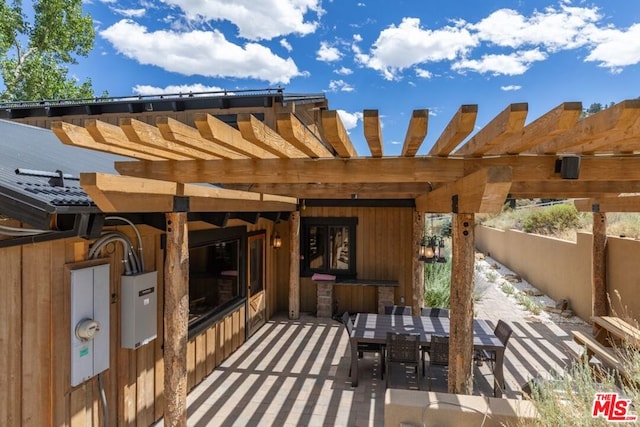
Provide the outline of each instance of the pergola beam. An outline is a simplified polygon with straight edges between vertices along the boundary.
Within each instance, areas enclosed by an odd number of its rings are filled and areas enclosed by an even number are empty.
[[[249,191],[254,191],[262,193],[279,194],[300,198],[316,198],[320,199],[327,198],[333,199],[338,198],[352,199],[353,198],[363,199],[382,198],[413,198],[431,191],[431,187],[428,183],[396,182],[392,183],[330,183],[326,184],[308,183],[293,184],[287,183],[255,183],[250,186]]]
[[[334,149],[341,158],[348,158],[357,157],[357,153],[350,139],[342,121],[339,116],[336,110],[322,110],[322,119],[321,117],[324,138]]]
[[[574,200],[574,204],[577,210],[581,212],[640,212],[640,196],[622,196],[618,197],[602,197],[587,199],[582,199]]]
[[[383,157],[383,143],[378,110],[364,110],[363,115],[363,125],[365,138],[369,147],[372,157]]]
[[[291,144],[311,158],[334,157],[330,150],[326,148],[315,133],[314,133],[292,113],[278,113],[276,117],[277,130],[280,135]]]
[[[454,152],[455,155],[468,156],[481,156],[494,147],[498,146],[505,140],[513,135],[519,134],[522,130],[525,122],[528,111],[528,103],[516,103],[510,105],[485,126],[460,148]]]
[[[428,155],[441,156],[447,156],[474,130],[478,109],[478,105],[462,105],[450,121],[430,151]]]
[[[283,196],[240,191],[207,186],[161,181],[98,173],[82,173],[80,179],[81,186],[103,212],[170,212],[174,210],[174,201],[176,196],[189,198],[189,212],[244,212],[267,211],[294,211],[297,207],[297,199]]]
[[[197,147],[201,150],[206,151],[219,157],[225,159],[242,159],[247,157],[218,144],[213,144],[208,140],[202,137],[197,129],[169,117],[159,117],[156,121],[157,126],[164,138],[175,142]]]
[[[555,181],[570,182],[561,178],[560,173],[555,171],[556,156],[516,156],[472,159],[420,157],[410,158],[399,157],[339,159],[280,159],[258,160],[251,159],[227,160],[197,160],[146,162],[115,162],[115,168],[123,175],[177,182],[234,184],[273,183],[336,183],[421,182],[444,183],[454,181],[477,170],[498,166],[508,166],[512,168],[513,181]],[[581,160],[579,181],[640,181],[640,158],[625,156],[608,156],[604,157],[586,157]]]
[[[260,147],[257,146],[243,138],[240,132],[236,129],[210,114],[204,113],[196,113],[194,117],[194,122],[201,136],[206,139],[250,158],[265,159],[276,158],[276,156]]]
[[[145,151],[135,150],[96,141],[86,128],[64,122],[54,121],[51,125],[51,129],[61,142],[67,145],[90,149],[107,153],[119,155],[145,160],[163,160],[167,158],[149,154]]]
[[[429,193],[416,198],[416,210],[437,213],[495,213],[501,211],[511,186],[511,167],[494,167],[477,171],[453,183],[446,184]]]
[[[486,152],[486,154],[517,154],[525,151],[552,137],[567,131],[575,126],[582,113],[582,103],[578,102],[565,102],[556,107],[526,126],[522,131],[514,134]]]
[[[192,159],[192,157],[174,153],[163,148],[149,147],[141,147],[140,145],[130,142],[123,130],[118,126],[98,120],[92,119],[85,119],[84,126],[92,137],[97,142],[135,151],[142,151],[154,156],[174,160],[185,160]]]
[[[615,105],[590,116],[580,121],[570,130],[555,137],[548,141],[533,147],[530,152],[536,154],[547,154],[565,152],[571,152],[571,148],[583,145],[607,136],[620,130],[631,126],[638,118],[640,114],[640,99],[632,99],[623,101]]]
[[[119,125],[128,139],[133,143],[150,147],[158,148],[195,159],[213,159],[220,157],[211,153],[196,145],[192,145],[188,143],[179,143],[165,139],[159,129],[156,127],[132,118],[124,118],[119,120]]]
[[[428,131],[428,125],[429,109],[420,109],[413,111],[407,130],[401,153],[402,157],[412,157],[416,155],[426,136]]]
[[[243,138],[253,143],[263,149],[280,158],[307,158],[308,156],[297,148],[290,144],[275,131],[259,120],[251,114],[244,113],[237,115],[237,124]]]
[[[587,198],[602,195],[616,195],[620,193],[635,193],[640,192],[640,181],[598,181],[576,180],[555,180],[551,181],[512,182],[510,193],[514,198]]]

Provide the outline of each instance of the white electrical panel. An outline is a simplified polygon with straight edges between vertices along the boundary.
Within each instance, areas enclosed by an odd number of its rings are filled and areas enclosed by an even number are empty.
[[[75,386],[80,384],[109,368],[109,307],[110,299],[109,276],[109,263],[93,267],[71,270],[70,286],[71,300],[71,386]]]
[[[131,276],[121,276],[121,346],[124,348],[135,349],[152,341],[157,337],[157,271],[150,272]]]

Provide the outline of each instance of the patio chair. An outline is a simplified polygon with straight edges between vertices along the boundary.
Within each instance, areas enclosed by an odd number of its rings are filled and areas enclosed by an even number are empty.
[[[420,336],[416,334],[401,334],[388,332],[386,340],[386,354],[385,358],[386,384],[387,388],[391,374],[391,366],[395,364],[405,367],[405,373],[407,366],[414,366],[416,374],[417,383],[419,390],[422,374],[422,367],[420,351]]]
[[[499,320],[494,330],[494,334],[498,337],[506,349],[508,342],[513,331],[511,327],[507,323],[502,320]],[[492,372],[495,366],[496,358],[496,352],[488,350],[477,350],[474,355],[474,360],[480,365],[484,362],[490,362]]]
[[[385,306],[384,308],[386,316],[387,315],[412,315],[412,310],[410,306],[405,306],[393,305],[391,306]]]
[[[430,317],[449,317],[449,309],[444,308],[428,307],[425,307],[421,308],[421,316]]]
[[[431,390],[431,370],[432,366],[441,366],[445,374],[449,364],[449,336],[437,335],[432,335],[431,338],[429,350],[428,384],[429,390]]]
[[[358,343],[358,358],[362,358],[364,352],[377,353],[380,355],[380,371],[381,379],[385,378],[384,377],[385,363],[385,357],[384,344],[372,343]],[[353,323],[349,313],[345,312],[342,317],[342,322],[345,326],[349,339],[353,330]],[[349,377],[351,374],[351,366],[350,364]]]

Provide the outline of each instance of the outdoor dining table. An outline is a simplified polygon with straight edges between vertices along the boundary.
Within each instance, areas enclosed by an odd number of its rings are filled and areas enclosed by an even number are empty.
[[[443,317],[429,317],[401,315],[385,315],[366,313],[358,313],[355,320],[353,330],[350,337],[351,357],[351,380],[354,387],[358,385],[358,343],[374,343],[385,344],[387,333],[408,333],[420,335],[421,346],[426,348],[430,347],[431,335],[449,335],[450,327],[449,318]],[[504,386],[503,364],[505,347],[495,334],[494,329],[486,320],[474,319],[473,324],[474,331],[473,342],[474,350],[487,350],[496,352],[496,359],[494,371],[494,397],[501,397]]]

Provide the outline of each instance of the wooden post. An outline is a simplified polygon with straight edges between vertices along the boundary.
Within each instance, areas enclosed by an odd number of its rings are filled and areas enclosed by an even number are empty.
[[[592,316],[603,316],[608,314],[607,303],[608,299],[607,295],[606,276],[606,262],[607,228],[606,213],[600,212],[593,212],[593,225],[592,232],[593,236],[592,257]],[[594,323],[593,328],[593,333],[596,334],[599,328]]]
[[[450,343],[448,393],[472,394],[473,332],[473,285],[475,254],[474,233],[474,214],[452,214],[452,257],[450,303]]]
[[[421,211],[414,211],[412,246],[413,247],[412,256],[413,286],[413,305],[412,310],[415,315],[419,315],[424,304],[425,284],[424,280],[425,272],[424,262],[419,259],[420,253],[420,249],[424,235],[425,230],[425,214]]]
[[[165,282],[164,297],[164,426],[187,426],[187,350],[188,328],[188,281],[189,263],[187,217],[187,212],[166,213],[167,234],[166,243]]]
[[[290,234],[290,267],[289,282],[289,318],[293,320],[295,319],[299,319],[300,309],[300,223],[300,212],[292,212],[289,218]]]

